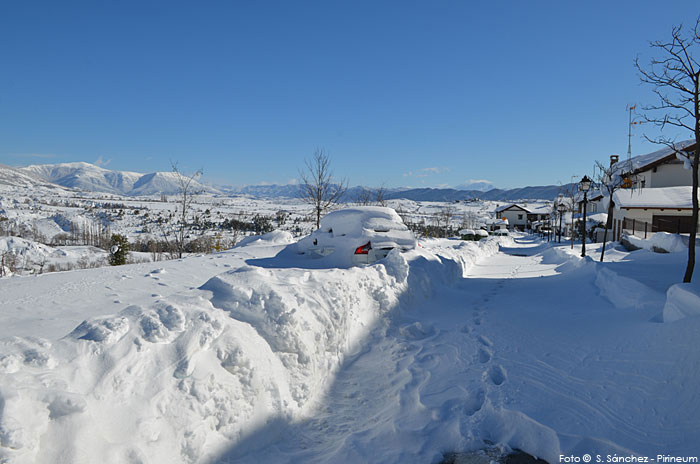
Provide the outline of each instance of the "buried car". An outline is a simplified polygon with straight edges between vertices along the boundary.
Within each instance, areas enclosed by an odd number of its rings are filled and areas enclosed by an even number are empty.
[[[350,261],[352,265],[365,264],[370,264],[387,256],[394,248],[402,252],[415,249],[417,243],[415,238],[395,210],[387,207],[369,206],[359,206],[335,211],[330,213],[321,219],[321,227],[296,243],[297,253],[308,255],[314,258],[320,258],[332,255],[341,261],[346,262]]]

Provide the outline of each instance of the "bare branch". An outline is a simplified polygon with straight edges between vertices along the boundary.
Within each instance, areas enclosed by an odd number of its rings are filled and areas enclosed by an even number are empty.
[[[300,198],[305,202],[313,206],[317,228],[319,228],[321,215],[326,211],[332,208],[340,202],[347,190],[347,180],[343,178],[338,181],[334,180],[332,171],[330,167],[330,157],[321,149],[317,149],[313,154],[312,158],[305,160],[306,170],[300,172]]]

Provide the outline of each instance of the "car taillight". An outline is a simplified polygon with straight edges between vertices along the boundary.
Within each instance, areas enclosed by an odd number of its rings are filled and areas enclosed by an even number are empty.
[[[359,254],[368,254],[371,249],[371,242],[367,242],[366,244],[359,247],[355,250],[354,254],[358,255]]]

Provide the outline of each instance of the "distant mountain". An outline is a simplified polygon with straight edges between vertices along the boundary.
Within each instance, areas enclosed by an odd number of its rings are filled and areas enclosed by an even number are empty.
[[[524,199],[531,199],[552,200],[565,190],[570,188],[572,184],[564,184],[566,185],[531,186],[506,190],[498,189],[494,189],[487,192],[482,192],[478,193],[478,198],[486,200],[503,201],[512,201]]]
[[[265,184],[263,185],[253,185],[241,187],[225,186],[217,186],[217,189],[227,194],[238,194],[249,195],[256,198],[277,198],[281,197],[294,198],[299,196],[299,184],[287,184],[283,185],[273,184]]]
[[[479,181],[469,181],[464,184],[459,185],[454,188],[457,190],[472,190],[486,192],[484,191],[489,191],[495,189],[495,186],[491,182],[484,180]]]
[[[158,172],[146,174],[127,171],[114,171],[83,162],[71,163],[36,165],[16,169],[25,173],[65,187],[95,192],[102,192],[128,196],[160,194],[177,194],[180,188],[177,176],[174,172]],[[201,190],[215,193],[219,192],[215,189],[193,180],[192,186],[194,190]]]
[[[417,201],[445,201],[450,202],[460,200],[478,199],[498,201],[511,201],[524,199],[537,200],[553,200],[566,186],[551,185],[549,186],[535,186],[504,190],[502,189],[493,189],[486,192],[475,190],[441,189],[429,188],[411,189],[394,192],[387,195],[387,199],[398,199],[402,198]]]
[[[287,184],[283,185],[271,184],[255,185],[241,187],[221,186],[217,186],[218,189],[227,194],[238,194],[249,195],[256,198],[278,198],[282,197],[289,198],[298,198],[300,195],[300,184]],[[343,196],[342,201],[347,202],[355,202],[366,191],[370,191],[370,198],[375,195],[376,189],[371,187],[356,186],[354,187],[349,187]],[[384,189],[386,194],[399,192],[406,189],[395,188],[390,189]]]

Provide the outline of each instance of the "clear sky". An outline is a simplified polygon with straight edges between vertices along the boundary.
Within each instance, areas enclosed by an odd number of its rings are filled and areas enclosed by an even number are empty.
[[[627,103],[654,103],[650,88],[640,85],[632,60],[650,58],[649,40],[668,38],[673,24],[693,25],[700,11],[698,0],[576,1],[406,1],[84,1],[0,1],[0,163],[12,165],[88,161],[113,169],[146,172],[170,169],[170,160],[178,161],[184,171],[202,168],[208,181],[230,184],[288,183],[317,147],[329,152],[336,175],[348,177],[350,184],[424,187],[455,186],[473,179],[485,179],[500,187],[567,183],[573,175],[592,174],[593,161],[627,153]],[[657,134],[654,128],[637,126],[632,141],[633,155],[657,149],[642,139],[642,133]]]

